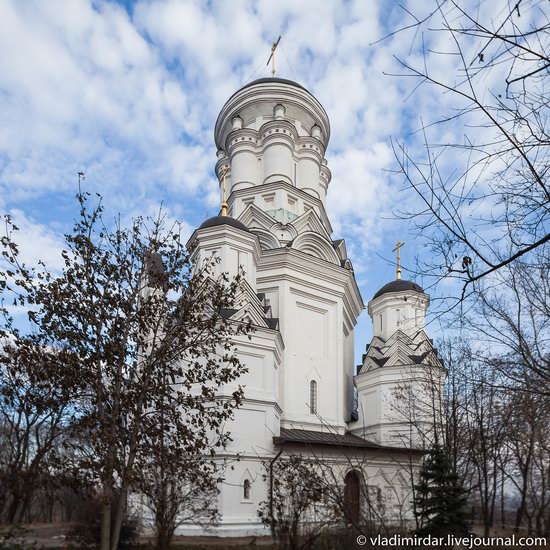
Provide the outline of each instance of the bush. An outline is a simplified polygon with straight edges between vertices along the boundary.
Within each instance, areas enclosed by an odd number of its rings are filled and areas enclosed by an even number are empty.
[[[82,502],[81,508],[77,511],[77,522],[75,526],[68,534],[68,539],[83,546],[96,546],[100,544],[102,508],[100,500],[96,497],[92,497]],[[124,549],[130,549],[134,547],[141,530],[141,523],[137,515],[129,514],[124,520],[122,525],[120,537],[119,548]],[[116,510],[116,501],[111,508]],[[110,520],[114,524],[114,516]]]
[[[341,550],[356,550],[360,547],[357,542],[357,536],[360,534],[354,529],[349,528],[345,529],[337,529],[329,531],[320,536],[315,542],[312,547],[312,550],[332,550],[336,549]]]
[[[22,550],[34,547],[36,545],[25,542],[25,536],[28,532],[25,528],[15,525],[10,525],[12,526],[0,527],[0,550]]]

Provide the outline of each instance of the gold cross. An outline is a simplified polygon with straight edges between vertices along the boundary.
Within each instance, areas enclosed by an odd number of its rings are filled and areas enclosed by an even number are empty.
[[[270,60],[272,63],[272,77],[274,77],[275,73],[275,51],[281,39],[281,36],[279,36],[276,42],[273,43],[271,49],[271,54],[267,61],[266,66],[269,65]]]
[[[394,253],[395,251],[397,252],[396,273],[396,277],[398,280],[401,279],[401,270],[400,259],[401,261],[400,250],[401,248],[405,243],[398,240],[396,244],[396,248],[393,249]]]
[[[226,198],[226,175],[229,169],[229,165],[227,165],[223,168],[222,175],[223,187],[223,191],[221,207],[221,216],[227,216],[227,212],[228,206]]]

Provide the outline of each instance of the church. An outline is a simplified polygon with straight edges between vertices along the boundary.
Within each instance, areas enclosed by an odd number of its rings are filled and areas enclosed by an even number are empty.
[[[255,329],[251,337],[236,342],[241,360],[249,371],[237,381],[244,387],[245,399],[226,428],[231,434],[232,442],[216,459],[232,466],[225,469],[218,500],[220,521],[209,533],[221,536],[270,534],[258,517],[258,506],[269,498],[270,484],[265,465],[292,455],[329,457],[358,516],[370,493],[390,518],[411,517],[411,472],[421,461],[424,436],[434,421],[428,405],[439,392],[444,370],[424,329],[429,297],[419,285],[402,279],[398,263],[397,278],[384,286],[366,303],[373,325],[373,337],[357,368],[354,359],[354,329],[365,304],[358,287],[344,239],[335,238],[325,206],[331,175],[325,156],[330,137],[330,121],[322,105],[309,91],[294,81],[273,77],[250,81],[227,100],[216,121],[214,135],[217,148],[216,172],[219,182],[222,207],[220,214],[205,221],[192,235],[188,244],[197,263],[215,254],[219,259],[218,270],[233,275],[244,270],[243,291],[237,298],[238,309],[226,311],[227,319],[250,322]],[[197,533],[201,527],[186,525],[179,533]],[[228,396],[235,389],[227,386]]]

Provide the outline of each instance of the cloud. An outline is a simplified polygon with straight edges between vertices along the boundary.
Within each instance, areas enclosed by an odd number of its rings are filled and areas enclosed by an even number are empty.
[[[378,39],[411,20],[402,7],[386,2],[314,0],[232,0],[139,0],[129,6],[105,0],[2,1],[0,9],[0,97],[0,207],[23,215],[27,256],[32,257],[31,247],[44,252],[51,261],[62,240],[59,236],[72,220],[67,206],[60,208],[57,197],[74,195],[77,170],[86,171],[86,187],[103,194],[110,213],[120,211],[126,218],[139,213],[153,213],[162,201],[170,207],[169,216],[182,219],[188,232],[217,210],[218,192],[213,170],[216,160],[212,131],[217,114],[229,96],[250,79],[271,74],[266,64],[272,41],[283,35],[276,59],[277,74],[303,83],[324,105],[331,120],[332,132],[327,157],[333,176],[327,203],[336,237],[345,237],[364,295],[369,296],[394,273],[376,257],[377,253],[390,258],[392,243],[408,229],[390,218],[392,211],[415,198],[399,191],[403,182],[390,171],[394,166],[389,136],[401,138],[414,153],[422,154],[422,135],[413,133],[420,125],[421,114],[427,123],[447,114],[455,106],[453,97],[426,86],[410,96],[416,81],[383,75],[400,71],[394,55],[423,67],[425,57],[433,73],[450,80],[457,74],[457,59],[434,52],[448,50],[450,45],[442,33],[424,38],[405,31],[376,44]],[[431,128],[433,140],[446,144],[460,137],[461,125]],[[421,0],[407,2],[407,9],[422,16],[429,8]],[[403,252],[411,259],[418,250],[412,245]],[[57,226],[46,220],[57,216]],[[35,238],[41,248],[30,245]]]
[[[28,267],[38,268],[39,262],[43,262],[49,270],[56,272],[60,272],[64,264],[61,254],[62,250],[66,248],[64,240],[56,230],[29,217],[22,211],[15,209],[9,212],[14,224],[18,229],[12,236],[19,249],[18,261],[25,264]]]

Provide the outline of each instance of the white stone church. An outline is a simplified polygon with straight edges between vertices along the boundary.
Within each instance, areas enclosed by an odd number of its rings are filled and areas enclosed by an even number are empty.
[[[258,505],[270,497],[265,463],[292,454],[327,457],[336,468],[353,506],[364,506],[361,487],[367,485],[389,515],[410,514],[411,470],[421,460],[422,430],[432,420],[423,405],[429,398],[426,373],[437,373],[429,385],[438,389],[443,369],[423,328],[429,298],[419,285],[399,278],[382,287],[367,304],[374,335],[357,369],[354,360],[354,326],[365,307],[343,239],[335,239],[326,210],[326,195],[332,177],[324,155],[331,135],[328,116],[320,102],[300,84],[281,78],[263,78],[245,85],[227,100],[215,124],[215,141],[218,148],[216,169],[223,201],[221,214],[206,220],[193,234],[189,243],[197,261],[215,254],[221,259],[218,269],[236,275],[241,265],[246,277],[245,288],[238,301],[241,309],[226,312],[229,319],[252,321],[256,332],[238,343],[239,354],[249,371],[238,382],[245,386],[245,400],[228,427],[233,443],[217,458],[232,464],[225,472],[218,503],[221,519],[213,533],[223,536],[268,533],[257,516]],[[189,526],[179,532],[191,532]]]

